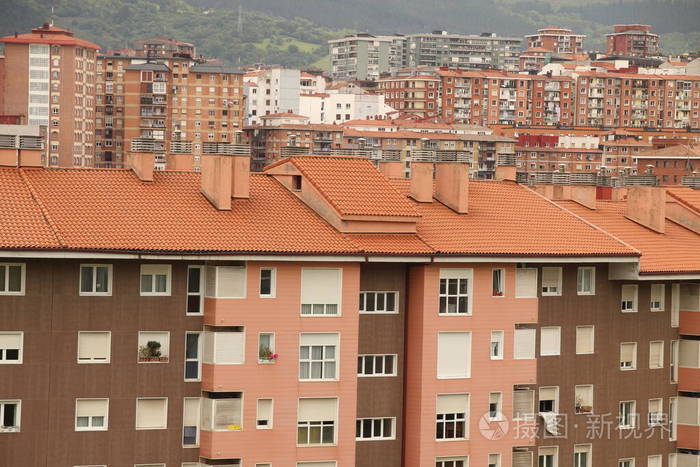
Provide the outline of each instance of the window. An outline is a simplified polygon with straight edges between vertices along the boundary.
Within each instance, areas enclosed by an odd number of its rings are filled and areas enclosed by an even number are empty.
[[[335,427],[337,419],[337,414],[338,398],[304,398],[299,400],[298,414],[298,418],[297,444],[302,446],[323,445],[330,445],[335,444]]]
[[[320,461],[318,462],[298,462],[296,463],[296,467],[337,467],[337,463],[334,461]]]
[[[576,326],[576,354],[594,354],[594,326],[587,325],[585,326]]]
[[[647,465],[647,467],[662,467],[662,456],[660,455],[650,455],[652,456],[648,456]]]
[[[638,286],[634,284],[624,284],[621,288],[621,312],[638,312],[637,305]]]
[[[650,345],[649,356],[649,369],[658,369],[663,368],[664,364],[664,341],[651,341],[649,345]]]
[[[504,331],[491,331],[490,348],[490,356],[491,360],[502,360],[504,353]]]
[[[489,454],[488,457],[488,467],[501,467],[501,458],[500,454]]]
[[[337,369],[337,363],[336,359],[338,342],[339,337],[337,333],[303,333],[300,337],[300,352],[299,356],[300,362],[300,380],[332,380],[336,379]]]
[[[440,269],[440,276],[439,303],[439,313],[444,315],[449,314],[471,314],[471,305],[469,299],[471,292],[471,285],[472,269]]]
[[[295,191],[301,191],[302,187],[302,177],[299,175],[293,175],[292,178],[292,190]],[[339,115],[337,119],[338,121],[339,119]]]
[[[340,314],[340,303],[342,274],[341,269],[319,268],[302,268],[301,314],[309,316],[313,315],[318,316],[329,315],[336,316]]]
[[[575,388],[575,413],[580,414],[587,414],[593,412],[593,385],[576,385]]]
[[[170,287],[171,265],[149,264],[143,264],[141,267],[141,271],[140,275],[141,279],[141,296],[160,295],[166,296],[170,295]]]
[[[678,404],[678,397],[669,397],[668,419],[669,435],[669,441],[676,441],[677,437],[677,422],[678,416],[677,412]]]
[[[397,354],[390,354],[386,355],[358,355],[358,376],[396,376],[397,372],[396,366],[397,362]]]
[[[648,422],[649,426],[659,426],[663,425],[664,421],[663,406],[663,398],[658,398],[656,399],[650,399],[648,402]]]
[[[435,467],[468,467],[468,457],[440,457],[436,458],[436,462]]]
[[[532,452],[526,451],[527,452],[521,451],[514,451],[512,455],[512,467],[532,467]]]
[[[514,329],[514,359],[535,359],[535,348],[536,330],[531,328]]]
[[[78,332],[78,351],[77,359],[78,363],[110,363],[111,337],[111,333],[107,331],[85,331],[83,332]]]
[[[543,447],[538,449],[538,467],[557,467],[558,455],[558,447]]]
[[[540,387],[539,390],[539,404],[538,411],[541,413],[551,412],[552,413],[558,413],[558,387]]]
[[[490,420],[503,420],[502,411],[502,393],[498,392],[491,392],[489,395],[489,416]]]
[[[591,453],[592,449],[591,445],[574,445],[574,463],[573,467],[591,467],[592,457]]]
[[[680,284],[672,284],[671,309],[671,327],[679,327],[680,302]]]
[[[635,459],[620,459],[618,462],[618,467],[634,467],[635,465]]]
[[[197,397],[192,398],[184,398],[183,409],[183,447],[195,447],[199,445],[199,435],[201,398]]]
[[[205,268],[204,266],[188,266],[187,293],[187,304],[186,313],[189,315],[201,315],[203,311],[203,300],[204,296],[203,289],[203,275]]]
[[[260,286],[259,293],[260,297],[267,298],[275,298],[276,286],[275,280],[276,278],[276,268],[260,268]]]
[[[25,279],[25,264],[21,263],[0,263],[0,295],[24,295]]]
[[[636,401],[623,401],[619,403],[619,428],[636,428]]]
[[[203,355],[203,363],[216,364],[242,364],[245,360],[245,328],[238,326],[206,326],[204,334]]]
[[[436,410],[436,439],[440,440],[461,439],[467,439],[467,415],[469,402],[469,398],[468,394],[439,394],[437,397]]]
[[[650,308],[651,311],[664,311],[665,307],[665,284],[653,284],[652,283],[650,293],[651,291]]]
[[[2,331],[0,334],[0,364],[21,364],[23,356],[23,332],[16,332]]]
[[[187,381],[199,381],[201,378],[201,332],[186,332],[185,352],[184,375],[184,379]]]
[[[516,298],[533,298],[537,297],[537,268],[526,268],[520,267],[516,269]]]
[[[437,374],[438,378],[469,378],[471,367],[471,332],[438,332],[437,367]]]
[[[360,293],[360,304],[359,311],[362,313],[398,313],[396,297],[397,299],[398,292],[392,292],[369,291]]]
[[[275,333],[259,333],[259,344],[258,348],[259,350],[258,363],[274,363],[275,359],[277,358],[277,354],[275,352]]]
[[[496,297],[500,297],[504,296],[505,284],[505,269],[492,269],[492,296]]]
[[[560,355],[561,339],[561,327],[542,327],[540,330],[540,356],[553,356]]]
[[[207,271],[206,297],[215,298],[246,298],[246,270],[245,266],[208,266]]]
[[[136,398],[136,430],[142,430],[167,429],[167,398]]]
[[[201,412],[201,426],[203,430],[212,431],[238,431],[242,429],[242,402],[243,394],[240,392],[213,392],[203,391],[204,396],[201,400],[202,407]]]
[[[13,432],[20,432],[20,415],[21,401],[17,400],[13,400],[11,401],[0,401],[0,433]]]
[[[80,295],[111,295],[112,269],[112,265],[84,264],[80,264]]]
[[[542,296],[557,296],[561,295],[562,285],[562,267],[542,267]]]
[[[76,408],[75,431],[106,431],[108,426],[108,413],[109,399],[76,399]]]
[[[595,267],[579,267],[577,274],[577,295],[595,295]]]
[[[529,389],[514,389],[513,394],[513,419],[520,420],[529,418],[533,415],[534,407],[534,391]]]
[[[636,363],[637,343],[620,343],[620,366],[621,370],[632,370],[636,369]]]
[[[678,382],[678,373],[679,351],[679,340],[671,340],[670,343],[670,381],[673,385]]]
[[[271,429],[273,421],[273,400],[269,398],[257,399],[256,429]]]
[[[138,341],[138,363],[153,363],[155,362],[167,363],[169,358],[169,332],[151,331],[144,331],[139,332]]]
[[[356,440],[370,440],[395,439],[395,418],[388,417],[390,418],[360,418],[356,420]]]

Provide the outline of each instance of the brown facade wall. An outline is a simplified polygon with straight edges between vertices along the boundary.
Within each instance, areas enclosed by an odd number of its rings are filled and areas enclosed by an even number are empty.
[[[198,459],[198,449],[182,449],[182,398],[200,396],[200,383],[183,382],[185,330],[202,330],[201,317],[185,316],[186,264],[173,264],[172,293],[170,297],[139,297],[139,262],[113,261],[113,289],[111,298],[78,296],[80,261],[63,260],[51,261],[28,260],[26,264],[26,295],[22,297],[0,296],[0,330],[24,331],[24,357],[21,365],[0,365],[0,399],[22,399],[21,432],[1,434],[0,438],[1,466],[36,466],[69,467],[76,465],[104,464],[113,467],[132,467],[137,463],[165,463],[173,465]],[[75,398],[110,398],[108,430],[100,432],[75,432],[74,427]],[[77,364],[78,331],[111,330],[111,364]],[[135,430],[135,398],[150,397],[168,397],[168,430]],[[170,331],[170,359],[168,363],[137,363],[138,331]]]
[[[576,291],[577,269],[575,265],[563,266],[563,296],[540,297],[539,326],[561,326],[561,356],[539,356],[539,331],[537,344],[538,360],[538,386],[559,386],[559,412],[567,416],[567,433],[565,439],[544,439],[540,422],[538,446],[559,446],[559,465],[570,465],[575,444],[592,444],[592,466],[616,466],[618,459],[636,457],[636,465],[646,465],[648,455],[662,454],[665,459],[669,452],[675,452],[675,443],[669,442],[667,431],[656,428],[651,432],[647,430],[648,399],[663,398],[664,414],[668,409],[669,397],[676,396],[676,384],[670,384],[669,356],[671,340],[678,339],[678,329],[670,327],[671,287],[667,282],[665,294],[666,303],[664,312],[650,312],[650,282],[639,283],[638,313],[621,313],[620,306],[622,281],[608,281],[608,265],[596,264],[596,291],[594,296],[579,296]],[[628,434],[628,430],[621,432],[617,427],[619,401],[636,400],[640,438],[620,439],[621,433]],[[594,385],[593,409],[594,415],[574,414],[575,385]],[[594,354],[576,355],[576,325],[595,325]],[[620,371],[619,359],[621,342],[637,342],[637,370]],[[664,367],[660,369],[649,369],[649,341],[664,340]],[[589,420],[606,413],[602,427],[603,437],[590,431]],[[605,422],[610,423],[608,436]]]
[[[358,399],[357,418],[384,417],[396,417],[396,440],[357,441],[356,445],[356,467],[398,467],[402,465],[402,441],[404,374],[404,337],[406,286],[406,270],[404,265],[396,264],[368,264],[361,267],[361,291],[398,291],[399,314],[361,314],[359,322],[359,335],[358,354],[398,354],[397,376],[379,377],[358,377]]]

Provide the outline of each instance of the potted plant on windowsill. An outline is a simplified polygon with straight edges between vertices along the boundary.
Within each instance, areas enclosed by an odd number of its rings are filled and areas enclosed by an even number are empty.
[[[156,341],[149,341],[144,345],[140,346],[139,351],[139,362],[168,362],[168,356],[163,356],[160,350],[161,346],[160,342]]]
[[[583,399],[579,396],[577,396],[575,402],[575,412],[578,414],[587,414],[592,413],[592,406],[588,405],[584,405]]]
[[[274,353],[268,346],[261,346],[259,350],[259,361],[262,363],[274,363],[277,358],[278,358],[278,354]]]

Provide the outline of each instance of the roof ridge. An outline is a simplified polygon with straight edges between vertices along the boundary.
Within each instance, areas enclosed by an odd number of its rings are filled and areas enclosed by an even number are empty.
[[[677,194],[676,195],[675,190],[671,189],[671,190],[667,189],[666,192],[669,195],[682,205],[687,208],[696,213],[696,214],[700,214],[700,209],[699,209],[695,206],[687,201]]]
[[[604,234],[628,248],[637,253],[638,256],[642,257],[642,252],[635,247],[603,229],[592,223],[575,213],[569,210],[552,200],[551,200],[529,187],[525,187],[525,188],[554,206],[570,215],[581,222]]]
[[[36,203],[45,221],[51,230],[60,246],[65,248],[67,246],[57,226],[53,221],[46,207],[39,197],[39,196],[25,173],[23,168],[19,168],[18,170],[21,179],[29,191],[32,198]]]

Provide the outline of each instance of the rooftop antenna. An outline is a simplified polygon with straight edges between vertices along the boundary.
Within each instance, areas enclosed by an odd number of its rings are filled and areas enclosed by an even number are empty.
[[[239,37],[242,37],[242,2],[239,2],[238,9],[238,10],[237,32]]]
[[[51,9],[51,13],[49,21],[49,25],[52,26],[54,26],[54,7],[52,4]]]

